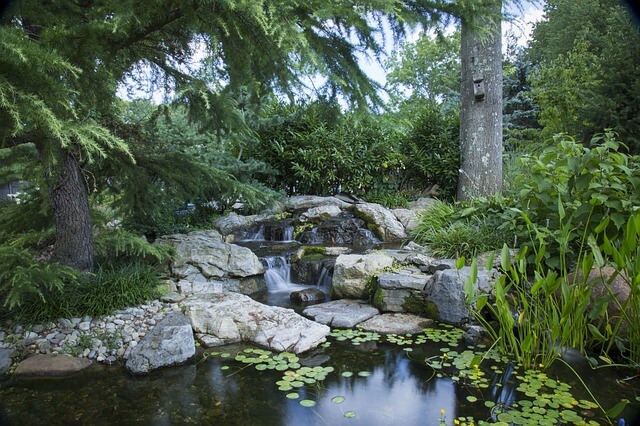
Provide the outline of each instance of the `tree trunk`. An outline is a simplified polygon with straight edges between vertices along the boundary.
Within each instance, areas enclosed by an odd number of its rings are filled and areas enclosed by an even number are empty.
[[[457,199],[463,201],[479,196],[487,196],[501,193],[502,187],[502,66],[501,23],[500,19],[487,18],[479,23],[490,29],[490,34],[481,37],[477,28],[472,28],[468,23],[462,22],[461,45],[461,75],[462,79],[461,92],[460,131],[461,165],[459,176]],[[502,2],[498,0],[494,6],[499,17]]]
[[[85,272],[93,272],[93,236],[89,205],[80,165],[75,157],[70,153],[65,153],[56,168],[57,176],[52,176],[53,183],[50,187],[49,194],[56,224],[56,235],[52,260]]]

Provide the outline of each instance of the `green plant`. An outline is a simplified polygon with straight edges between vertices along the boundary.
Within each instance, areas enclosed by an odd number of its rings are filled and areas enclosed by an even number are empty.
[[[532,238],[533,256],[528,256],[529,245],[522,246],[512,263],[508,245],[504,245],[501,254],[501,266],[504,273],[496,282],[493,292],[494,302],[489,304],[490,294],[477,294],[474,287],[477,274],[477,261],[472,261],[472,270],[465,287],[468,303],[475,304],[475,316],[487,329],[502,353],[512,353],[516,360],[526,368],[547,368],[565,348],[575,348],[583,353],[590,334],[588,314],[589,310],[591,289],[587,284],[587,278],[570,280],[567,260],[568,234],[573,231],[570,219],[562,222],[558,240],[565,242],[560,247],[560,271],[546,267],[543,261],[546,250],[545,234],[536,228],[525,213],[521,212]],[[582,249],[578,257],[583,277],[588,277],[594,262],[592,254]],[[497,322],[497,327],[486,319],[481,312],[486,308]],[[558,199],[559,217],[564,220],[562,204]],[[587,249],[587,238],[584,234],[581,247]],[[491,256],[486,267],[494,262]],[[532,279],[530,274],[533,268]]]
[[[631,216],[628,220],[621,237],[617,240],[610,240],[604,234],[602,246],[598,246],[594,237],[590,242],[590,246],[593,251],[597,267],[601,268],[608,264],[614,265],[615,273],[602,283],[608,292],[605,303],[601,304],[593,317],[600,316],[605,312],[606,304],[616,304],[621,316],[614,318],[606,318],[600,332],[593,330],[594,334],[604,342],[604,349],[606,353],[615,346],[620,350],[624,358],[636,366],[640,365],[640,211]],[[611,286],[614,280],[619,277],[629,288],[628,298],[621,302],[612,290]],[[602,231],[606,228],[610,219],[606,218],[595,231]]]
[[[99,267],[94,276],[86,278],[78,288],[78,296],[75,302],[75,307],[81,314],[95,316],[109,314],[116,310],[146,302],[157,296],[157,289],[160,282],[159,274],[153,266],[136,262],[120,266],[105,266]]]
[[[452,205],[442,201],[438,201],[426,210],[420,218],[420,223],[413,233],[413,240],[419,244],[426,245],[434,255],[450,258],[459,257],[472,258],[482,253],[499,248],[504,241],[504,235],[497,232],[493,222],[484,216],[478,215],[468,218],[456,219],[457,209]]]
[[[166,246],[150,244],[146,239],[123,229],[116,229],[114,230],[105,230],[100,232],[95,240],[96,256],[100,263],[108,263],[112,264],[120,262],[128,263],[134,259],[145,260],[151,263],[159,263],[168,259],[172,253],[172,249]]]

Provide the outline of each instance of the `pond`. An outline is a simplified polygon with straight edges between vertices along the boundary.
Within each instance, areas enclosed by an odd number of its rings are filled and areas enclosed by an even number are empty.
[[[487,356],[487,347],[466,347],[459,338],[461,334],[456,328],[438,327],[414,336],[381,336],[374,333],[335,331],[323,347],[301,355],[271,353],[261,348],[236,345],[200,352],[196,360],[188,365],[161,370],[144,377],[132,377],[120,366],[97,365],[74,377],[39,379],[12,379],[0,385],[0,425],[58,424],[129,425],[233,424],[244,425],[431,425],[507,421],[503,424],[578,424],[582,421],[606,425],[606,420],[578,379],[559,363],[544,373],[519,371],[492,354],[481,361],[475,355]],[[627,372],[614,369],[592,370],[587,367],[578,372],[599,402],[608,409],[625,397],[636,404],[637,381],[624,380]],[[636,412],[632,404],[621,415],[631,426]]]

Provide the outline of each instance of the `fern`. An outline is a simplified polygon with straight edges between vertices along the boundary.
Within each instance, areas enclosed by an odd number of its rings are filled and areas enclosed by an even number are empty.
[[[3,307],[11,310],[19,307],[27,300],[35,297],[44,303],[47,299],[49,294],[62,293],[66,285],[77,280],[79,271],[59,264],[34,260],[33,255],[29,250],[10,246],[1,246],[0,251],[0,297]]]
[[[157,264],[170,258],[172,251],[170,247],[159,245],[152,245],[144,238],[122,229],[117,229],[100,233],[97,237],[95,243],[96,253],[97,257],[103,259],[103,263],[115,263],[120,259],[145,259]]]

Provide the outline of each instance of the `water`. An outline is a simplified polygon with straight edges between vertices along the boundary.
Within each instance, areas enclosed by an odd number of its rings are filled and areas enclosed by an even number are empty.
[[[165,369],[143,377],[132,377],[120,366],[95,365],[91,369],[73,377],[8,381],[0,384],[0,425],[173,425],[194,424],[295,426],[300,425],[437,425],[441,415],[449,426],[459,416],[473,416],[475,420],[492,420],[492,411],[484,406],[483,401],[506,402],[504,394],[520,400],[527,398],[516,392],[517,380],[507,368],[498,374],[486,369],[491,386],[482,392],[445,373],[439,377],[425,364],[424,359],[439,355],[442,344],[426,344],[418,346],[410,353],[388,343],[369,342],[356,346],[348,342],[333,342],[328,348],[321,348],[301,356],[300,364],[310,366],[321,365],[335,368],[323,381],[305,385],[294,390],[300,395],[294,399],[286,398],[289,392],[277,390],[284,373],[274,370],[259,371],[232,358],[248,346],[235,345],[216,349],[232,355],[226,358],[199,354],[197,360],[188,365]],[[605,374],[599,371],[584,379],[600,384],[594,387],[599,399],[608,405],[622,397],[633,397],[633,390],[615,385],[621,373],[613,370]],[[576,399],[589,398],[574,379],[572,383]],[[581,410],[584,417],[602,422],[595,410]],[[305,399],[315,401],[315,407],[304,407],[299,402]],[[471,395],[481,396],[480,403],[472,403],[466,398]],[[624,415],[628,420],[626,425],[633,425],[632,413],[629,409]],[[367,377],[359,376],[361,372],[369,373]]]

